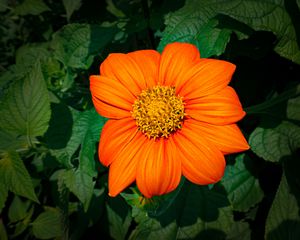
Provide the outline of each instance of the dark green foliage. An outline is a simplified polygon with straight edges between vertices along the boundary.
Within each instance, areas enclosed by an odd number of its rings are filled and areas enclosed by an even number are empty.
[[[187,239],[236,240],[265,239],[269,240],[300,239],[300,218],[299,214],[300,194],[299,160],[300,138],[300,47],[300,9],[300,0],[149,0],[126,1],[122,0],[90,1],[54,0],[0,0],[0,218],[0,239],[149,239]],[[107,119],[100,116],[93,107],[89,87],[89,75],[99,74],[99,66],[110,52],[126,52],[142,49],[156,49],[161,52],[167,44],[175,41],[188,42],[197,45],[203,58],[207,57],[224,59],[236,64],[237,68],[231,84],[237,91],[247,114],[239,124],[251,147],[248,152],[226,156],[227,165],[224,177],[219,183],[211,186],[196,186],[183,177],[177,189],[171,193],[145,200],[134,184],[114,199],[107,195],[108,169],[100,164],[98,158],[98,145],[101,131]]]

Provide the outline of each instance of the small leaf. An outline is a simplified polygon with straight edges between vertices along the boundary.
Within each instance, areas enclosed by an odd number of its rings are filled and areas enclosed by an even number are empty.
[[[46,211],[42,213],[32,222],[32,226],[33,234],[36,238],[41,239],[48,239],[57,237],[61,236],[62,232],[62,227],[60,223],[60,214],[58,210],[56,209],[52,209]]]
[[[17,222],[22,220],[26,217],[30,206],[30,202],[28,201],[22,201],[16,194],[11,204],[10,205],[8,212],[8,216],[10,220],[11,223]]]
[[[74,24],[66,25],[60,30],[54,34],[52,45],[54,49],[55,53],[55,57],[60,61],[66,66],[71,68],[88,69],[91,64],[93,60],[94,55],[99,53],[100,50],[110,43],[114,36],[117,31],[117,28],[109,27],[104,27],[97,25],[79,24]]]
[[[35,193],[33,185],[29,174],[18,154],[12,151],[10,152],[4,153],[3,159],[0,160],[0,182],[5,185],[9,190],[18,195],[25,197],[38,203],[39,202]]]
[[[65,183],[67,188],[83,203],[85,211],[87,211],[90,202],[92,197],[95,183],[93,180],[93,178],[84,172],[79,170],[70,169],[70,170],[65,171],[63,175],[62,175],[64,183]]]
[[[263,196],[263,192],[260,187],[258,179],[253,175],[254,168],[254,164],[248,156],[244,154],[240,154],[236,159],[236,163],[232,166],[227,166],[226,173],[221,182],[225,189],[228,194],[228,198],[232,205],[234,210],[241,211],[247,211],[251,207],[262,200]]]
[[[39,15],[44,12],[50,10],[48,6],[42,1],[44,0],[25,0],[24,2],[17,6],[14,10],[17,15]]]
[[[270,240],[293,239],[300,239],[300,225],[299,208],[296,197],[290,192],[290,188],[287,182],[285,175],[283,174],[280,184],[268,215],[266,223],[265,239]]]
[[[226,29],[221,29],[217,28],[218,22],[218,20],[214,19],[212,19],[203,25],[199,31],[201,34],[196,35],[194,40],[190,43],[194,43],[198,48],[200,50],[201,58],[206,58],[212,56],[218,56],[222,54],[225,50],[226,46],[230,39],[231,31],[232,30]]]
[[[231,230],[227,236],[226,240],[251,240],[251,231],[248,223],[246,222],[238,221],[240,222],[234,222],[231,228]]]
[[[296,150],[300,147],[300,127],[290,122],[286,121],[283,121],[276,126],[273,126],[274,122],[271,124],[267,122],[256,128],[251,134],[249,140],[250,145],[252,150],[259,156],[263,158],[268,161],[276,162],[280,161],[284,157],[290,155]]]
[[[67,20],[70,21],[70,18],[74,12],[75,11],[79,9],[82,3],[81,4],[81,0],[63,0],[63,2],[66,12],[67,16]]]
[[[125,240],[126,238],[127,231],[128,231],[132,220],[130,211],[128,207],[124,201],[120,198],[111,198],[106,206],[107,214],[108,215],[109,227],[110,236],[114,239],[119,240]]]
[[[40,136],[44,134],[48,127],[48,123],[51,115],[49,98],[48,93],[41,70],[39,62],[37,63],[29,74],[22,80],[16,81],[10,88],[8,93],[1,104],[0,116],[1,114],[0,122],[1,128],[7,131],[21,135],[27,136],[29,140],[37,136]]]

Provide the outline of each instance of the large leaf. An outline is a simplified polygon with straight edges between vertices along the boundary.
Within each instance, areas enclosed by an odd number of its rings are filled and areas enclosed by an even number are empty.
[[[27,198],[36,202],[38,202],[30,176],[22,161],[17,152],[11,151],[4,154],[3,158],[0,161],[0,183],[5,185],[9,190],[16,194]]]
[[[66,25],[53,36],[52,46],[55,51],[55,57],[65,65],[71,68],[87,69],[91,64],[93,60],[94,55],[100,52],[100,50],[108,44],[113,38],[117,30],[113,27],[104,27],[97,25],[79,24],[74,24]]]
[[[231,230],[227,236],[226,240],[250,240],[251,238],[251,231],[248,223],[240,221],[236,222],[235,221],[232,225]]]
[[[48,6],[45,4],[43,0],[26,0],[23,2],[14,9],[16,14],[21,15],[30,15],[28,14],[35,15],[39,15],[44,12],[50,10]]]
[[[300,239],[300,227],[299,206],[296,197],[290,192],[290,188],[287,182],[285,175],[283,175],[277,192],[268,215],[266,223],[265,239],[270,240],[279,240],[284,239],[295,240]]]
[[[36,238],[41,239],[49,239],[61,236],[62,234],[62,229],[60,215],[59,211],[56,209],[49,209],[39,215],[32,223],[32,228],[33,234]]]
[[[223,239],[230,230],[233,220],[231,208],[229,203],[224,193],[214,190],[210,190],[206,187],[197,186],[186,182],[177,198],[170,208],[163,214],[157,217],[150,217],[144,212],[140,210],[136,213],[135,219],[139,224],[132,234],[130,239],[155,239],[159,238],[164,239]]]
[[[221,182],[225,189],[228,195],[229,200],[233,206],[234,210],[241,211],[246,211],[255,204],[261,201],[263,197],[263,192],[260,187],[258,179],[254,176],[255,172],[254,164],[251,159],[251,158],[244,154],[240,154],[236,159],[236,164],[227,166],[226,173]]]
[[[1,114],[0,122],[1,128],[7,131],[26,136],[30,140],[37,136],[40,136],[44,134],[48,127],[48,123],[51,115],[49,98],[48,93],[41,70],[39,62],[37,62],[30,73],[22,80],[17,81],[10,87],[9,91],[1,104],[0,116]]]
[[[27,215],[30,205],[30,201],[23,201],[16,195],[15,195],[9,207],[8,214],[8,215],[10,222],[17,222],[23,220]]]
[[[275,50],[280,55],[300,64],[300,53],[296,38],[296,34],[291,20],[288,14],[285,10],[283,1],[273,0],[232,0],[228,1],[218,0],[213,1],[207,0],[188,0],[183,8],[175,12],[168,15],[165,20],[166,28],[159,46],[159,50],[162,50],[166,44],[177,41],[195,43],[201,36],[207,34],[207,25],[211,20],[220,14],[226,15],[248,25],[256,30],[262,30],[274,32],[278,40]],[[218,55],[224,51],[224,47],[228,40],[228,34],[222,30],[214,30],[213,34],[220,35],[217,38],[211,37],[206,40],[201,41],[202,45],[198,44],[200,52],[203,52],[204,56],[210,56],[210,54],[214,54]],[[204,50],[206,45],[208,46],[215,45],[216,50],[212,51]]]
[[[290,155],[300,147],[300,127],[293,123],[286,121],[281,121],[277,126],[273,126],[273,124],[267,123],[262,124],[254,130],[250,136],[249,142],[252,150],[259,156],[263,158],[268,161],[277,162],[281,160],[282,158]]]

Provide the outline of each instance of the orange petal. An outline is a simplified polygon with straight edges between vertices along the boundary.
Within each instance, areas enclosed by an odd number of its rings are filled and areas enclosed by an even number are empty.
[[[181,160],[182,164],[182,172],[184,176],[192,182],[197,184],[204,185],[215,183],[219,181],[222,177],[224,173],[225,167],[225,160],[223,155],[219,149],[206,139],[195,131],[190,125],[185,123],[182,129],[174,134],[174,141],[179,150],[179,156]]]
[[[139,66],[128,54],[116,53],[112,53],[104,60],[100,67],[100,73],[104,76],[118,81],[126,88],[136,97],[142,90],[146,88],[146,81],[142,72]]]
[[[245,113],[242,108],[241,104],[237,95],[233,88],[227,86],[219,92],[203,97],[185,101],[186,105],[185,106],[185,113],[189,116],[200,121],[214,124],[219,125],[231,124],[237,122],[245,116]]]
[[[235,124],[220,126],[210,124],[191,119],[187,119],[185,123],[188,123],[193,128],[195,132],[207,139],[219,149],[223,154],[227,154],[241,152],[249,149],[249,146],[246,140],[237,125]]]
[[[104,126],[102,130],[101,135],[99,146],[99,158],[101,162],[105,166],[109,166],[113,161],[113,160],[117,158],[124,147],[126,147],[128,143],[132,141],[137,131],[136,122],[131,118],[126,118],[118,120],[108,120]]]
[[[135,97],[129,92],[127,88],[114,79],[110,79],[102,76],[92,75],[90,78],[90,88],[94,105],[96,109],[99,114],[105,117],[112,118],[120,118],[128,116],[131,116],[132,105],[135,101]]]
[[[144,147],[144,145],[148,140],[141,132],[137,132],[130,142],[118,152],[110,166],[109,173],[109,178],[108,182],[109,188],[109,195],[113,197],[117,195],[127,187],[135,180],[136,176],[136,171],[137,165],[140,160],[138,152]]]
[[[138,50],[140,51],[136,51],[126,54],[134,60],[139,67],[142,72],[144,76],[144,78],[147,88],[150,88],[156,85],[158,80],[158,71],[160,59],[160,55],[157,51],[153,50]]]
[[[182,96],[187,100],[193,99],[209,95],[217,92],[226,87],[230,81],[235,70],[235,65],[231,63],[225,61],[212,59],[201,59],[197,64],[190,69],[187,69],[183,77],[182,82],[183,84],[177,86],[177,93]]]
[[[177,86],[182,84],[182,80],[185,73],[198,62],[200,58],[200,54],[197,48],[193,44],[175,42],[175,43],[168,44],[165,48],[162,53],[159,72],[159,82],[161,85],[172,86]]]
[[[140,161],[138,165],[136,182],[139,189],[144,196],[150,199],[152,196],[165,194],[170,192],[174,190],[178,185],[180,181],[181,175],[181,165],[180,160],[176,154],[176,148],[174,149],[175,145],[171,143],[168,139],[157,139],[156,141],[152,139],[148,141],[141,152],[139,157]]]

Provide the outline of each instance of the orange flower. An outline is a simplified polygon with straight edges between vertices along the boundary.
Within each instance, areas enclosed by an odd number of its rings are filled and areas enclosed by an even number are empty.
[[[182,174],[193,183],[204,185],[218,182],[224,174],[225,164],[224,154],[235,153],[249,149],[247,142],[235,123],[243,118],[245,114],[235,91],[228,85],[235,70],[235,65],[225,61],[212,59],[201,59],[199,52],[195,46],[185,43],[173,43],[166,46],[161,55],[155,50],[141,50],[126,54],[116,53],[110,54],[100,66],[100,75],[90,75],[90,88],[94,105],[98,113],[103,116],[109,118],[102,131],[99,147],[99,157],[102,164],[109,167],[109,195],[114,197],[135,181],[139,189],[144,196],[149,198],[155,195],[161,195],[173,191],[178,185]]]

